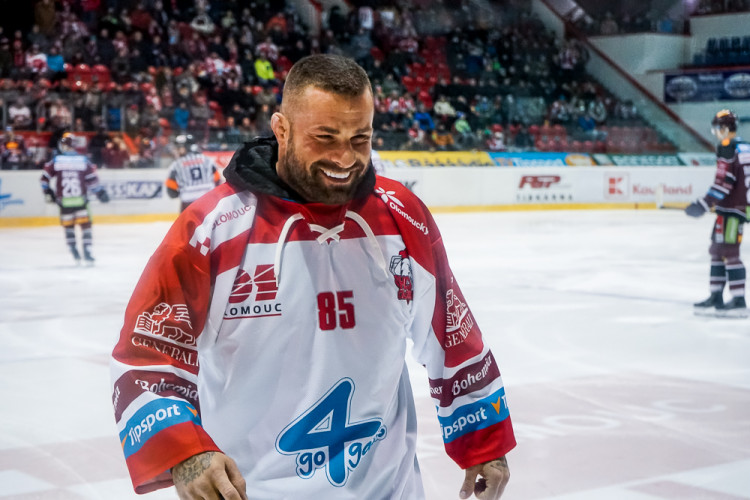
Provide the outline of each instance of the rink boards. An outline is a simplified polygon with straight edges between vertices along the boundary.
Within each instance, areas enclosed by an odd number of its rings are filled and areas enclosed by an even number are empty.
[[[423,199],[428,206],[437,211],[599,208],[656,208],[657,197],[667,205],[677,206],[684,205],[705,194],[712,181],[715,168],[694,166],[595,166],[495,167],[491,166],[431,167],[409,167],[385,166],[385,175],[401,182]],[[129,222],[173,219],[179,210],[179,201],[168,197],[164,185],[166,171],[162,169],[134,169],[112,170],[100,169],[99,176],[112,201],[104,205],[94,198],[89,205],[98,221]],[[51,224],[57,223],[58,210],[55,205],[45,203],[39,184],[40,171],[0,171],[0,226]]]

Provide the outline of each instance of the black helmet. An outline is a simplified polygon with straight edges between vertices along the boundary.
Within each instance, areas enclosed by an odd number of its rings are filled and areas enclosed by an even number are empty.
[[[738,118],[736,114],[730,110],[725,109],[718,112],[714,117],[711,123],[712,127],[722,128],[725,127],[731,132],[735,132],[737,129]]]

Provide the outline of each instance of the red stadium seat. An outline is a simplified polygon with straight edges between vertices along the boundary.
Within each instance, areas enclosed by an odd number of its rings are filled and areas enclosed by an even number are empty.
[[[430,94],[427,90],[421,90],[418,94],[418,98],[425,106],[430,111],[433,107],[433,102],[432,98]]]
[[[408,75],[404,75],[402,78],[402,83],[406,89],[408,93],[412,93],[416,92],[417,86],[414,77]]]
[[[424,76],[418,76],[413,80],[415,81],[416,91],[419,92],[423,90],[428,90],[429,86]]]
[[[91,83],[92,75],[91,69],[89,65],[83,63],[73,66],[71,66],[68,72],[68,78],[71,83],[74,84],[78,82],[89,84]]]
[[[443,63],[439,63],[437,67],[438,75],[438,76],[450,81],[451,77],[451,73],[450,69],[448,65]]]
[[[102,64],[98,64],[91,67],[92,73],[92,78],[95,77],[99,83],[105,86],[109,84],[111,80],[111,76],[110,71],[108,67]]]
[[[563,138],[567,136],[567,131],[565,127],[563,125],[559,124],[555,124],[552,128],[552,135],[556,137]]]
[[[280,55],[277,60],[278,70],[283,73],[287,73],[291,68],[293,64],[291,60],[287,57],[283,55]]]

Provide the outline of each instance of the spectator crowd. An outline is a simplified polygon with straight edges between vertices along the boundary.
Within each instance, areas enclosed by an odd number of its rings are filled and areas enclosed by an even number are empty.
[[[468,0],[428,2],[413,0],[372,4],[352,2],[349,13],[335,6],[323,13],[320,29],[305,25],[292,4],[279,0],[241,2],[234,0],[87,0],[37,0],[33,5],[35,23],[29,31],[0,32],[0,101],[6,134],[3,140],[3,157],[20,131],[48,133],[51,148],[64,130],[89,134],[92,153],[104,166],[154,166],[170,147],[170,136],[190,132],[202,145],[230,149],[252,136],[270,133],[269,118],[278,107],[286,74],[293,63],[311,53],[339,53],[355,58],[370,74],[376,97],[374,149],[452,150],[477,149],[494,151],[576,149],[594,152],[627,148],[608,140],[610,127],[643,125],[632,103],[619,101],[584,73],[587,51],[577,41],[562,39],[546,28],[523,0],[495,0],[479,4]],[[3,168],[21,168],[4,160]],[[26,166],[38,166],[38,162],[27,160]]]

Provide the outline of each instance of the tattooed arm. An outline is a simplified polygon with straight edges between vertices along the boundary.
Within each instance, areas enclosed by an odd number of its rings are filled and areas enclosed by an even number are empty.
[[[465,499],[469,498],[473,492],[478,499],[487,500],[496,500],[500,498],[510,477],[507,461],[505,457],[501,457],[466,469],[465,474],[465,479],[460,492],[460,498]],[[477,481],[477,476],[481,476],[478,480]]]
[[[245,481],[235,463],[232,459],[221,453],[215,452],[205,452],[191,457],[172,468],[172,477],[180,500],[194,500],[198,499],[215,500],[248,500],[245,490]]]

